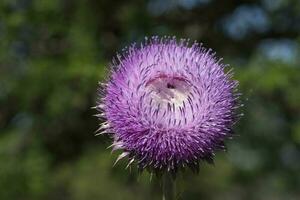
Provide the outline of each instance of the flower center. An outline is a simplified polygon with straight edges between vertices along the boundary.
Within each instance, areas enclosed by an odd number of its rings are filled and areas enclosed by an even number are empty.
[[[176,88],[175,85],[171,84],[172,83],[167,83],[167,88],[170,89],[175,89]]]
[[[186,79],[182,77],[178,76],[169,76],[162,74],[155,78],[148,81],[146,85],[146,86],[152,93],[151,92],[151,97],[157,105],[158,104],[162,104],[162,106],[165,104],[171,106],[172,106],[173,103],[175,107],[182,105],[185,100],[187,99],[189,91],[190,91],[190,85]]]
[[[192,85],[185,77],[176,75],[171,75],[161,74],[147,81],[145,89],[147,94],[145,105],[144,109],[148,119],[159,128],[169,128],[181,126],[190,122],[194,120],[195,116],[193,106],[193,100],[195,91]]]

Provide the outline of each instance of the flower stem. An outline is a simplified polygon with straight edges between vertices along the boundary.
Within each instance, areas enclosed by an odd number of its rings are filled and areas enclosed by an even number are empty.
[[[176,198],[176,182],[174,178],[169,174],[164,174],[162,178],[162,184],[163,200],[175,200]]]

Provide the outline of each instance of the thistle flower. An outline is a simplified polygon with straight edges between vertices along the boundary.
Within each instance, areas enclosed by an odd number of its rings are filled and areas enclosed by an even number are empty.
[[[138,48],[135,44],[124,50],[123,55],[118,55],[112,64],[112,70],[110,78],[101,90],[103,94],[96,107],[100,112],[99,117],[106,120],[99,128],[99,134],[108,133],[113,139],[112,150],[120,149],[124,152],[118,157],[117,161],[125,157],[129,158],[129,165],[136,161],[138,168],[142,170],[147,169],[151,172],[160,173],[169,172],[175,174],[180,169],[188,167],[197,172],[201,161],[213,162],[213,157],[216,150],[225,149],[224,140],[232,135],[232,127],[236,118],[236,113],[238,94],[236,93],[237,81],[232,80],[232,71],[225,72],[226,65],[221,63],[210,50],[206,50],[202,45],[195,42],[190,46],[188,40],[181,39],[178,43],[175,37],[171,38],[167,37],[161,38],[153,36],[150,40],[146,39]]]

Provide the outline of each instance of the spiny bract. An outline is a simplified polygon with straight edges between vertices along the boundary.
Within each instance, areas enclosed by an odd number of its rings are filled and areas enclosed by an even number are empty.
[[[194,171],[198,171],[200,161],[207,161],[212,162],[215,150],[224,149],[224,140],[231,135],[233,125],[235,121],[238,95],[236,91],[238,81],[231,80],[232,76],[231,70],[224,72],[226,66],[221,63],[210,50],[206,50],[202,45],[195,42],[191,45],[184,39],[177,41],[175,37],[152,37],[139,46],[133,45],[124,51],[122,55],[117,55],[117,61],[113,61],[111,75],[108,81],[99,91],[103,93],[96,107],[100,111],[99,118],[107,120],[99,127],[99,134],[107,133],[111,135],[114,141],[111,147],[115,150],[120,149],[124,152],[118,157],[117,161],[125,157],[129,158],[129,165],[136,161],[138,168],[142,170],[146,168],[151,172],[160,173],[169,172],[175,174],[178,170],[188,166]]]

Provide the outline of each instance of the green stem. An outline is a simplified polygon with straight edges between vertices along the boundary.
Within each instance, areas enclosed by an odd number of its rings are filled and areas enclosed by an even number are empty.
[[[176,198],[176,183],[174,178],[169,174],[164,174],[162,178],[162,186],[163,198],[161,199],[166,200],[175,200]]]

